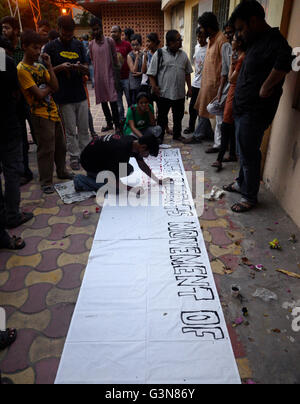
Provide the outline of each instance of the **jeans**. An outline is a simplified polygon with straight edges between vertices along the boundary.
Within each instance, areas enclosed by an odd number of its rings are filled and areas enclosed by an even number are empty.
[[[260,120],[255,119],[249,114],[238,116],[235,117],[236,133],[237,147],[240,159],[240,172],[237,181],[244,199],[252,204],[256,204],[260,186],[261,170],[261,153],[260,149],[264,134],[264,133],[271,124],[270,120],[258,121]]]
[[[67,146],[67,150],[70,154],[71,160],[79,160],[81,153],[84,149],[90,142],[89,129],[88,104],[87,100],[77,103],[60,105],[60,110],[66,134]]]
[[[158,101],[158,125],[162,128],[162,133],[161,137],[164,138],[165,130],[168,124],[168,115],[171,108],[172,110],[174,127],[173,128],[173,138],[176,139],[180,138],[182,134],[182,121],[184,117],[185,107],[185,99],[176,100],[172,100],[160,97]]]
[[[97,178],[98,174],[90,172],[89,173],[88,171],[86,176],[82,175],[76,175],[74,178],[74,185],[76,192],[96,192],[106,184],[107,184],[107,180],[102,183],[97,183]],[[134,169],[128,162],[127,167],[127,176],[131,175],[133,173]],[[116,181],[118,181],[119,177],[118,173],[114,173],[116,177]]]
[[[0,172],[3,171],[5,182],[5,194],[2,193],[2,189],[1,176],[0,179],[0,222],[3,228],[7,222],[14,222],[18,220],[21,215],[19,207],[20,207],[20,178],[23,174],[24,168],[23,164],[22,143],[22,138],[16,134],[12,136],[12,140],[6,143],[0,143]]]
[[[118,93],[118,104],[120,120],[124,120],[125,118],[125,112],[123,102],[123,94],[125,94],[126,99],[128,107],[128,109],[131,105],[130,101],[129,86],[129,79],[121,79],[120,82],[120,89]]]

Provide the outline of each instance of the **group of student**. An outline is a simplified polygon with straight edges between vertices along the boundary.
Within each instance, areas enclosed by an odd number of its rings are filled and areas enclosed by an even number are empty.
[[[104,37],[102,21],[94,17],[90,22],[93,38],[87,47],[74,36],[75,22],[69,15],[58,18],[58,38],[48,38],[50,28],[48,22],[39,22],[39,32],[25,31],[19,38],[17,21],[9,16],[2,20],[1,46],[7,50],[7,72],[0,72],[2,94],[0,113],[4,128],[0,139],[1,145],[0,157],[6,183],[4,199],[1,191],[0,246],[23,247],[23,240],[10,238],[4,229],[17,227],[32,218],[32,214],[20,212],[20,174],[27,183],[33,177],[28,164],[28,150],[26,121],[30,124],[33,137],[37,145],[37,160],[42,191],[47,194],[54,193],[53,180],[54,164],[59,179],[73,179],[77,191],[100,188],[95,179],[100,170],[112,170],[118,178],[117,166],[121,163],[128,163],[130,156],[136,157],[141,168],[150,176],[151,171],[142,158],[150,154],[155,155],[167,129],[169,111],[173,112],[173,140],[194,144],[213,133],[210,119],[216,116],[215,145],[206,152],[219,154],[214,166],[220,171],[229,143],[231,153],[226,161],[240,160],[241,169],[238,179],[225,188],[228,192],[241,193],[242,199],[231,208],[238,213],[249,211],[256,206],[260,180],[260,147],[264,132],[271,123],[278,107],[285,76],[291,70],[292,50],[279,31],[266,23],[264,9],[256,0],[247,0],[238,5],[225,28],[225,34],[220,31],[217,17],[209,11],[199,17],[197,30],[198,44],[194,55],[195,75],[192,83],[191,76],[193,68],[188,56],[182,49],[182,37],[176,29],[166,33],[166,44],[162,49],[157,34],[152,33],[147,36],[146,47],[142,50],[141,36],[132,33],[128,41],[122,39],[122,29],[116,25],[111,28],[111,37]],[[89,130],[91,118],[86,80],[90,72],[89,62],[93,65],[96,105],[101,104],[107,123],[101,131],[106,132],[115,129],[113,134],[99,138],[93,133],[92,143]],[[183,133],[187,135],[193,133],[191,138],[182,137],[182,121],[184,116],[186,96],[191,98],[189,127]],[[73,174],[66,169],[66,152],[70,155],[70,168],[77,172],[82,166],[87,172],[87,176]],[[124,94],[128,105],[126,118],[123,102]]]

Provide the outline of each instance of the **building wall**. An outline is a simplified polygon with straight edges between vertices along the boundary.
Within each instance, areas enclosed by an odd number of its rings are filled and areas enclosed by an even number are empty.
[[[297,73],[293,72],[288,75],[284,88],[284,93],[277,114],[273,123],[271,137],[268,152],[264,175],[264,179],[267,186],[274,194],[282,206],[300,228],[300,210],[299,206],[300,194],[300,112],[292,108],[293,99],[297,77]],[[300,1],[294,1],[288,37],[288,41],[293,48],[300,46],[299,24],[300,10]]]
[[[164,37],[164,15],[161,9],[161,3],[146,3],[140,2],[133,4],[104,4],[100,6],[104,30],[104,34],[109,37],[112,25],[120,25],[122,29],[128,27],[133,28],[135,32],[141,34],[145,43],[147,34],[154,32],[158,33],[161,39]]]

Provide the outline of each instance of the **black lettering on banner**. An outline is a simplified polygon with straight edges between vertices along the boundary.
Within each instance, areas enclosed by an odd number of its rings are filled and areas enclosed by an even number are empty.
[[[209,287],[199,287],[195,288],[192,288],[189,290],[178,292],[178,296],[183,297],[193,296],[196,301],[210,301],[214,300],[214,295],[213,290]]]
[[[224,339],[224,334],[221,328],[219,327],[220,323],[220,317],[216,311],[195,311],[193,312],[182,312],[181,315],[182,323],[190,327],[183,327],[182,329],[183,333],[195,333],[196,337],[203,338],[207,334],[209,334],[216,340]]]
[[[207,276],[176,276],[177,284],[179,286],[192,286],[190,287],[197,286],[209,286],[209,283],[207,282],[202,282],[207,279]]]

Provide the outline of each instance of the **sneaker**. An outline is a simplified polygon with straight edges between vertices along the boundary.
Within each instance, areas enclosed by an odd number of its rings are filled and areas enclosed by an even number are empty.
[[[53,185],[45,185],[41,187],[42,192],[48,195],[55,193],[55,189]]]
[[[73,160],[70,162],[70,166],[73,171],[79,171],[80,169],[80,164],[78,160]]]

